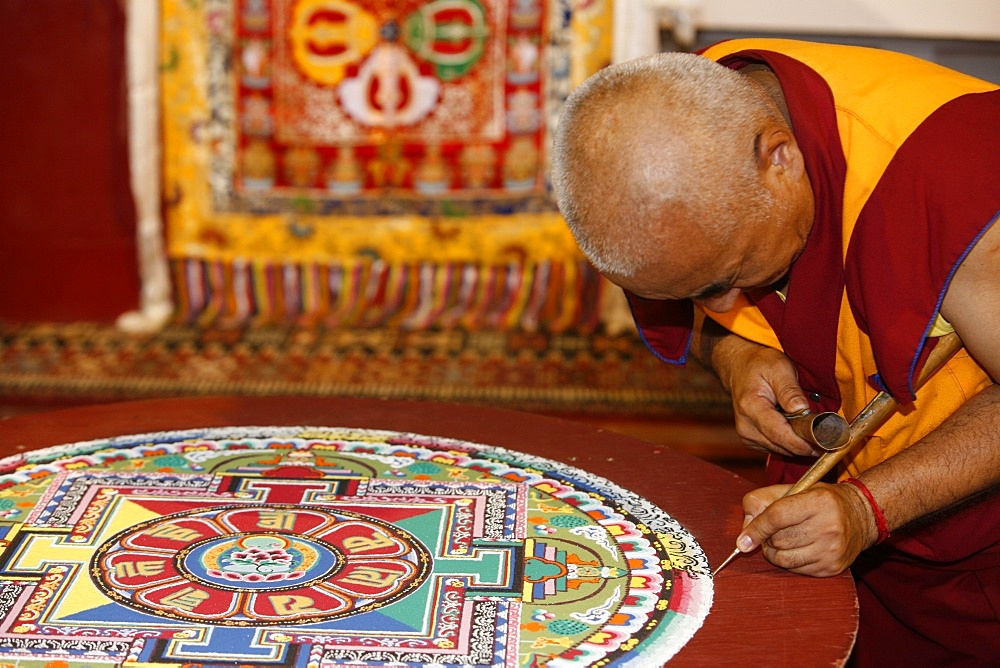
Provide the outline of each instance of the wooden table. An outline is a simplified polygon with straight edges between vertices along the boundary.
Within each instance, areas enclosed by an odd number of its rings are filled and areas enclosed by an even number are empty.
[[[222,397],[173,399],[98,405],[16,417],[0,422],[0,456],[52,445],[127,434],[201,427],[293,425],[370,428],[421,433],[495,445],[560,461],[609,479],[659,505],[694,535],[714,568],[731,552],[742,521],[741,497],[754,487],[741,477],[690,456],[646,442],[574,422],[518,412],[435,403],[360,399],[257,397]],[[843,665],[853,645],[858,622],[857,599],[850,574],[823,579],[794,575],[772,566],[757,553],[737,559],[715,579],[714,603],[704,625],[670,663],[674,666],[766,665],[771,666],[816,666]]]

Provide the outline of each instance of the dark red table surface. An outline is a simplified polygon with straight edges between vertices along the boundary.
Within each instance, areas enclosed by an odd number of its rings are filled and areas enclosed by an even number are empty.
[[[665,447],[571,421],[518,412],[441,403],[388,400],[281,397],[220,397],[172,399],[106,404],[25,415],[0,421],[0,457],[47,446],[121,435],[204,427],[298,425],[396,430],[447,437],[503,447],[563,462],[606,478],[656,503],[694,535],[714,568],[731,553],[742,522],[741,497],[754,487],[749,481],[716,466]],[[723,665],[816,666],[843,665],[853,644],[858,624],[857,598],[850,574],[821,579],[795,575],[776,568],[756,553],[735,559],[715,580],[714,603],[703,626],[671,662],[671,666],[719,666]]]

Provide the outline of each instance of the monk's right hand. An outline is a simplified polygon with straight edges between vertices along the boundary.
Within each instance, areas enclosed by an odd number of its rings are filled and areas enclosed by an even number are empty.
[[[728,368],[725,377],[720,373],[731,392],[735,414],[735,425],[738,435],[752,449],[783,455],[804,456],[819,456],[820,450],[796,434],[783,413],[791,413],[810,408],[805,395],[799,384],[794,366],[781,351],[745,341],[746,345],[727,356]]]

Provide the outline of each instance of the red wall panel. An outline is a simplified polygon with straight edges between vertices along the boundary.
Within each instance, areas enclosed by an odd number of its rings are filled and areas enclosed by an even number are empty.
[[[117,0],[1,0],[0,5],[0,319],[10,322],[91,320],[108,321],[138,305],[139,283],[135,242],[135,213],[128,180],[125,66],[125,16]]]

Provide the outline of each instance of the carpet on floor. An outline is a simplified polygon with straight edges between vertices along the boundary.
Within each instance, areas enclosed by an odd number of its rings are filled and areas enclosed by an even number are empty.
[[[701,366],[672,367],[653,356],[634,333],[615,335],[500,331],[300,328],[275,326],[238,329],[205,329],[173,324],[152,335],[127,334],[110,326],[87,323],[25,325],[0,323],[0,397],[10,400],[55,400],[99,402],[182,396],[233,395],[275,395],[400,398],[447,401],[543,412],[663,417],[718,418],[731,414],[730,400],[715,377]]]

